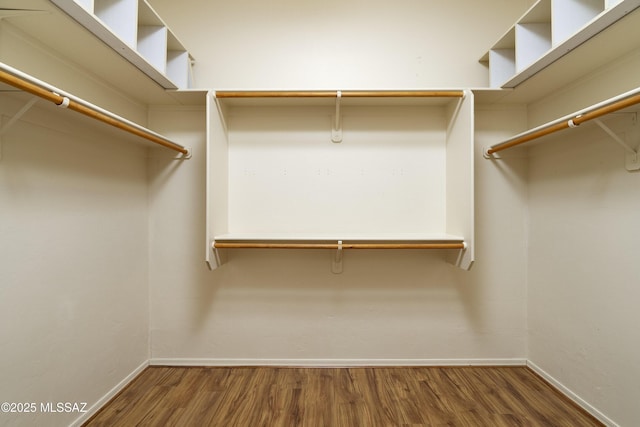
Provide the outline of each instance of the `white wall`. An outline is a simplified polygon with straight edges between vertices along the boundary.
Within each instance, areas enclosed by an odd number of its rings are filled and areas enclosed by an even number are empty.
[[[90,131],[77,131],[72,120],[33,110],[2,137],[2,158],[0,162],[0,290],[0,365],[0,380],[3,402],[87,402],[89,407],[148,359],[147,216],[147,176],[144,152],[123,147]],[[20,414],[0,416],[0,425],[65,425],[80,414],[47,415],[39,413],[33,416]],[[23,104],[10,102],[5,94],[1,107],[3,122]]]
[[[384,0],[327,0],[323,1],[259,0],[217,1],[191,0],[188,7],[181,3],[169,0],[154,0],[150,2],[197,59],[194,71],[196,86],[219,88],[391,88],[488,86],[487,69],[477,61],[502,34],[535,1],[529,0],[456,1]]]
[[[56,402],[86,403],[87,410],[131,374],[146,364],[149,357],[148,292],[148,231],[146,147],[121,142],[118,133],[102,134],[75,112],[58,108],[41,100],[0,138],[0,402],[36,402],[36,414],[0,413],[0,426],[41,425],[56,426],[68,425],[82,415],[78,412],[54,414],[41,412],[40,403]],[[56,61],[49,61],[41,50],[12,37],[12,33],[2,32],[2,53],[17,48],[43,71],[61,72]],[[1,123],[6,124],[31,96],[1,93],[0,98]],[[75,72],[77,87],[89,87],[92,79]]]
[[[587,123],[577,129],[564,131],[552,140],[531,150],[529,185],[530,226],[529,251],[529,359],[552,378],[614,422],[622,426],[638,425],[640,421],[637,404],[640,393],[638,361],[640,357],[637,302],[640,297],[637,242],[640,232],[640,174],[624,170],[624,150],[595,125]],[[636,52],[531,108],[531,121],[538,122],[550,119],[553,114],[563,115],[639,86],[640,52]],[[618,133],[629,137],[629,142],[637,148],[640,135],[636,114],[613,114],[602,119]]]
[[[464,272],[444,262],[443,254],[426,251],[354,251],[345,254],[345,271],[338,276],[331,273],[329,251],[232,251],[226,264],[210,273],[204,263],[205,242],[204,203],[204,144],[203,111],[165,109],[152,109],[150,124],[167,135],[191,141],[195,158],[175,169],[161,160],[153,163],[152,174],[158,177],[151,186],[151,325],[152,363],[205,364],[267,363],[330,364],[353,363],[440,363],[500,361],[522,363],[526,354],[525,182],[521,173],[513,173],[482,160],[480,150],[482,146],[521,130],[525,123],[525,111],[521,109],[488,109],[478,112],[477,195],[477,261],[471,272]],[[527,170],[523,161],[519,160],[513,170]]]
[[[152,110],[149,125],[170,136],[179,125],[178,134],[194,141],[194,159],[170,172],[170,180],[152,181],[151,202],[152,233],[151,274],[151,363],[341,363],[427,363],[441,361],[521,361],[526,357],[524,217],[526,192],[523,181],[514,184],[503,179],[506,172],[478,159],[477,182],[477,261],[471,273],[461,271],[444,262],[442,253],[423,251],[358,251],[345,253],[345,272],[339,276],[331,273],[329,251],[231,251],[227,264],[210,273],[203,262],[205,249],[204,198],[204,112]],[[460,86],[480,84],[477,60],[485,49],[526,7],[528,2],[493,2],[492,7],[474,2],[441,2],[434,8],[423,2],[379,3],[372,5],[359,2],[199,2],[189,9],[170,1],[153,1],[153,5],[197,57],[197,84],[212,87],[340,87],[349,86],[378,88]],[[489,110],[478,113],[476,141],[489,143],[525,127],[525,110]],[[162,225],[170,223],[181,224],[181,232]],[[160,162],[151,169],[170,170]],[[186,123],[200,126],[195,132]]]

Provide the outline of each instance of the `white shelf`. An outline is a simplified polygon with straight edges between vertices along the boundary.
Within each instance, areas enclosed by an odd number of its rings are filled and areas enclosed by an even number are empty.
[[[187,89],[192,86],[189,77],[192,58],[180,42],[146,0],[50,0],[88,30],[165,89]]]
[[[546,68],[640,7],[640,0],[539,0],[501,37],[481,59],[481,62],[487,62],[489,69],[489,87],[494,88],[514,88]],[[619,42],[631,45],[636,43],[633,37]],[[594,56],[599,56],[595,51]]]
[[[461,243],[465,241],[464,237],[444,234],[424,234],[402,233],[378,233],[374,234],[354,233],[325,233],[317,234],[275,233],[236,233],[219,235],[214,237],[215,242],[334,242],[338,241],[359,242],[400,242],[423,243],[434,243],[438,242],[449,243]]]
[[[374,92],[342,91],[339,101],[335,91],[284,92],[239,92],[210,93],[208,103],[207,258],[213,268],[220,257],[211,252],[212,244],[223,242],[308,242],[443,243],[464,243],[467,248],[453,251],[453,263],[467,270],[473,262],[473,94],[458,90],[457,95],[422,96],[426,91],[384,91]],[[332,142],[332,127],[342,132],[342,142]]]

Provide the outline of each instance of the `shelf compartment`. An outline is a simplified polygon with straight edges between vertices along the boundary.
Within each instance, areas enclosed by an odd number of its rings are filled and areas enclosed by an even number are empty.
[[[167,49],[167,43],[168,29],[154,12],[145,2],[139,3],[138,16],[137,41],[137,50],[149,63],[162,73],[166,73]]]
[[[624,17],[640,7],[640,0],[538,0],[516,23],[479,61],[488,62],[489,72],[489,86],[493,88],[514,88],[566,55]],[[621,42],[631,45],[636,42],[631,38]],[[512,33],[515,41],[511,44]]]
[[[599,15],[605,10],[604,0],[552,0],[552,25],[553,45],[556,46],[568,39],[586,25]]]
[[[95,0],[91,1],[63,0],[50,0],[57,6],[116,52],[165,89],[186,89],[191,88],[190,69],[193,59],[177,38],[168,28],[146,0]]]
[[[208,260],[212,262],[211,245],[229,243],[247,246],[257,242],[262,247],[285,247],[290,244],[334,244],[338,241],[396,249],[398,242],[424,247],[457,248],[454,263],[468,269],[473,261],[473,223],[472,94],[461,91],[430,91],[341,91],[342,98],[338,101],[337,91],[224,91],[211,94],[209,99],[207,236]],[[344,142],[334,143],[331,139],[331,128],[337,102],[341,103]]]
[[[516,51],[516,66],[515,73],[519,72],[525,69],[552,48],[552,27],[551,23],[552,17],[550,0],[545,0],[537,3],[525,13],[515,27]]]
[[[511,29],[499,40],[485,56],[481,61],[487,61],[489,65],[489,83],[490,87],[499,87],[516,73],[516,57],[515,50],[516,44],[515,33],[515,29]]]
[[[191,64],[192,58],[173,33],[167,32],[167,39],[166,65],[166,75],[180,88],[192,87],[191,76]]]
[[[121,40],[135,50],[137,42],[137,29],[138,7],[137,0],[94,0],[94,15],[101,21]]]
[[[515,61],[516,63],[515,71],[519,72],[525,69],[533,63],[551,48],[551,25],[548,23],[529,23],[525,24],[518,24],[515,29],[516,35],[517,47],[515,51],[516,55]]]

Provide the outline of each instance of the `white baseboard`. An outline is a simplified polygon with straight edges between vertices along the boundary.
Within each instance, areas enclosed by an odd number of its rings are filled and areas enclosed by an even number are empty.
[[[122,390],[142,372],[146,368],[149,366],[149,361],[145,361],[106,394],[70,425],[70,427],[79,427],[94,415],[108,402]]]
[[[602,413],[556,379],[531,361],[527,361],[527,366],[547,381],[555,388],[574,402],[579,406],[608,427],[618,427],[620,426],[607,417]]]
[[[200,358],[152,358],[149,364],[153,366],[203,366],[222,367],[245,366],[270,366],[293,367],[364,367],[403,366],[526,366],[526,359],[222,359]]]

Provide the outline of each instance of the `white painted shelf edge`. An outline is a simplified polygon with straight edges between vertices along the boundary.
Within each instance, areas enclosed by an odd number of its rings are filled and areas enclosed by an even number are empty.
[[[312,233],[314,234],[296,233],[229,233],[213,237],[216,242],[254,242],[258,241],[263,242],[334,242],[338,241],[361,242],[383,242],[387,243],[402,242],[422,242],[420,243],[443,242],[460,243],[464,242],[464,237],[446,234],[392,233],[369,234],[357,233]]]

